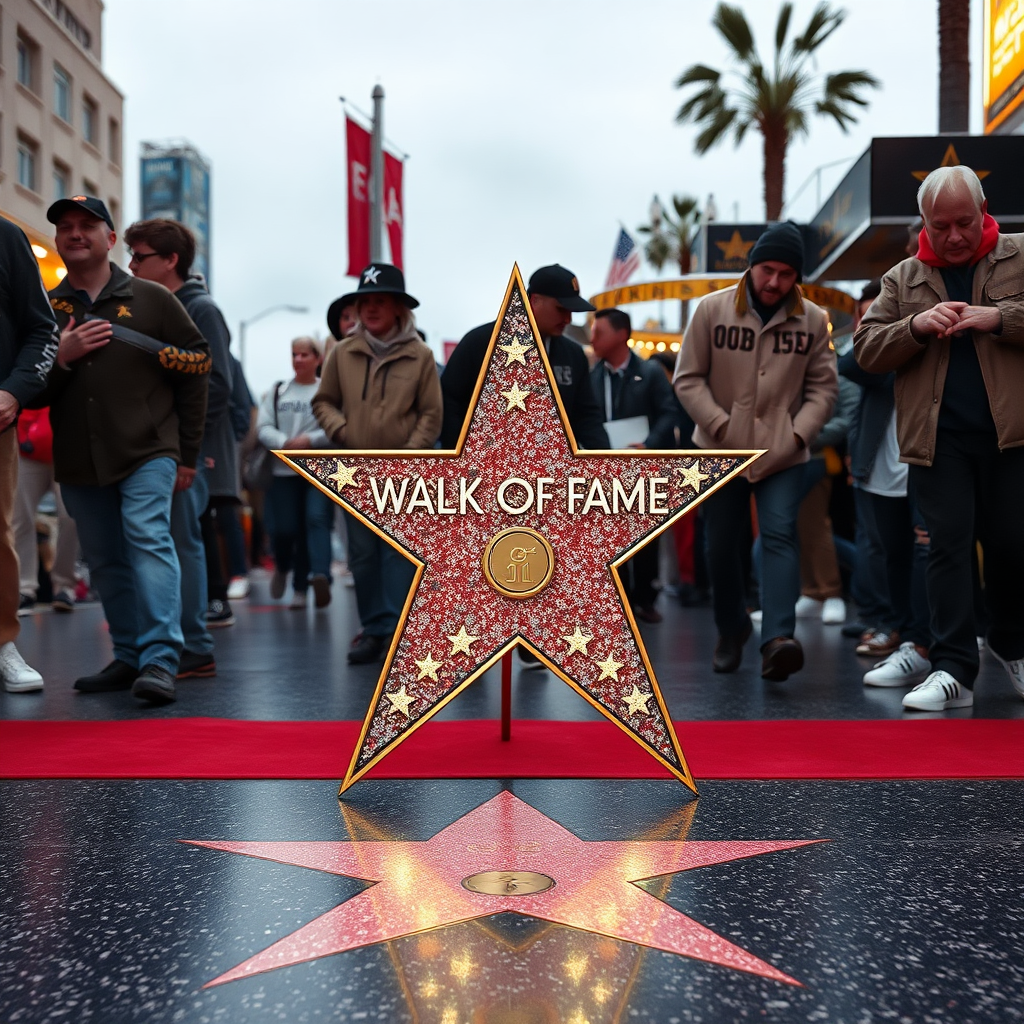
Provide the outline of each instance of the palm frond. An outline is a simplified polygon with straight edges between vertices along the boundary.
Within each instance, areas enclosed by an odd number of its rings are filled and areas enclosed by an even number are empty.
[[[704,154],[726,134],[736,118],[737,112],[734,108],[723,107],[710,120],[710,122],[697,137],[694,144],[696,152],[700,155]]]
[[[776,60],[778,60],[785,46],[785,42],[792,14],[792,5],[789,1],[781,6],[777,22],[775,39],[776,55]]]
[[[693,96],[679,108],[675,119],[679,124],[691,120],[699,122],[713,115],[715,111],[726,104],[726,95],[720,88],[714,87],[700,92]]]
[[[810,54],[823,44],[826,39],[839,27],[845,18],[847,12],[840,8],[833,8],[823,0],[813,13],[802,35],[793,40],[793,50],[797,53]]]
[[[744,63],[748,62],[755,54],[753,34],[741,8],[731,6],[725,3],[720,3],[716,10],[711,23],[729,44],[738,60]]]

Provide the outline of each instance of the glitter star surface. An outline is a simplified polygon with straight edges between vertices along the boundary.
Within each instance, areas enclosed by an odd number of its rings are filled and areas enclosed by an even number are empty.
[[[457,634],[447,637],[452,645],[450,653],[453,656],[457,654],[462,654],[471,655],[471,645],[481,637],[468,634],[465,625],[461,625]]]
[[[569,655],[576,653],[588,654],[587,645],[594,640],[593,635],[584,633],[578,625],[572,635],[560,638],[568,644],[568,649],[565,653]]]
[[[355,467],[347,467],[340,460],[336,460],[336,472],[324,478],[335,485],[335,489],[340,492],[344,486],[355,486]]]
[[[290,464],[409,557],[418,566],[414,583],[342,787],[346,788],[517,644],[522,644],[691,788],[695,788],[623,590],[618,567],[641,546],[751,463],[757,453],[636,450],[615,453],[578,451],[571,439],[544,349],[537,343],[521,277],[515,269],[485,359],[468,423],[456,451],[348,451],[344,463],[358,466],[358,482],[338,493],[328,478],[337,471],[337,452],[280,452]],[[482,559],[488,544],[498,533],[516,527],[533,529],[551,544],[554,568],[549,581],[539,592],[517,598],[500,592],[486,580]],[[421,678],[415,663],[426,652],[447,651],[463,628],[472,639],[472,651],[446,662],[437,679]],[[633,686],[654,695],[650,714],[630,720],[623,707]],[[693,466],[699,453],[699,471],[707,477],[699,494],[681,482],[680,472]],[[498,347],[516,342],[524,349],[525,365],[510,365]],[[507,414],[507,393],[530,394],[525,410]],[[402,714],[393,713],[396,692],[415,699]],[[614,660],[615,673],[602,672],[594,657]],[[520,483],[500,491],[514,477],[532,489],[533,500]],[[565,638],[587,638],[581,648]]]
[[[443,829],[429,841],[333,841],[265,842],[184,840],[198,846],[365,880],[371,886],[209,982],[207,987],[448,925],[504,913],[516,913],[794,985],[800,982],[635,884],[656,877],[812,845],[820,840],[744,841],[585,841],[506,790]],[[543,892],[490,894],[467,890],[462,881],[483,871],[542,873],[556,882]]]
[[[433,658],[429,651],[425,659],[414,661],[419,671],[418,679],[429,678],[435,682],[438,682],[438,671],[442,666],[442,662],[436,661]]]
[[[529,391],[520,389],[517,382],[513,382],[512,386],[509,390],[500,392],[501,396],[507,400],[506,413],[515,409],[519,409],[525,412],[527,411],[525,400],[529,395]]]
[[[628,713],[631,717],[640,714],[646,715],[650,713],[647,704],[653,696],[651,692],[645,693],[641,693],[635,685],[631,692],[622,698],[628,709]]]
[[[508,345],[500,345],[497,347],[506,353],[506,367],[510,366],[513,362],[517,362],[525,366],[526,362],[525,356],[531,346],[521,344],[517,338],[514,338]]]
[[[615,661],[610,654],[609,657],[603,661],[595,661],[595,664],[602,670],[598,680],[610,679],[619,681],[618,670],[624,667],[624,663]]]
[[[702,484],[712,477],[701,472],[699,459],[695,459],[691,466],[678,470],[683,487],[691,487],[695,493],[699,494],[701,490]]]
[[[406,686],[403,684],[397,692],[385,694],[390,702],[392,711],[397,712],[408,718],[410,717],[410,712],[409,708],[416,698],[406,693]]]

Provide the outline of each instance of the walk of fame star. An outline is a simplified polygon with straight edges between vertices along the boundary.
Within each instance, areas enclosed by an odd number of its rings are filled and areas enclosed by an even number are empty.
[[[426,841],[326,841],[266,842],[182,840],[189,844],[366,880],[370,887],[208,983],[206,987],[448,925],[504,913],[519,914],[715,964],[792,985],[800,982],[634,884],[660,876],[811,845],[824,840],[740,841],[586,841],[505,790]],[[489,891],[479,891],[481,875],[489,884]]]
[[[621,452],[579,451],[567,430],[565,413],[544,347],[540,343],[518,267],[514,269],[456,451],[345,451],[343,463],[334,452],[278,452],[286,461],[417,564],[417,572],[341,790],[345,789],[517,644],[523,645],[691,788],[695,789],[617,571],[640,547],[748,465],[759,452],[629,450]],[[626,711],[633,689],[654,698],[647,714]]]

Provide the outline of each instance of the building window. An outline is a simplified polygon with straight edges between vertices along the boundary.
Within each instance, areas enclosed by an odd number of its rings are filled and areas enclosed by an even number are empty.
[[[70,169],[55,160],[53,168],[53,201],[65,198],[70,194]]]
[[[108,198],[107,204],[108,211],[115,226],[120,223],[119,204],[117,200],[111,197],[112,198]]]
[[[85,140],[91,144],[96,145],[98,141],[98,112],[97,103],[86,95],[83,99],[82,112],[82,133]]]
[[[83,179],[83,191],[86,196],[98,196],[99,190],[97,185],[87,179]]]
[[[36,68],[38,56],[38,46],[26,36],[19,32],[17,39],[17,81],[25,87],[33,91],[37,91],[36,74]]]
[[[35,143],[23,136],[18,136],[18,181],[20,185],[33,191],[37,191],[37,147]]]
[[[111,162],[119,166],[121,162],[121,149],[120,126],[116,118],[109,118],[109,158]]]
[[[53,110],[56,115],[66,122],[71,122],[71,79],[67,72],[58,64],[54,64],[54,95]]]

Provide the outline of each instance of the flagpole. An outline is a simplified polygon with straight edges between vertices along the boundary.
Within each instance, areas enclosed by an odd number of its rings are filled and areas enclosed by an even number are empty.
[[[383,109],[384,91],[381,85],[377,84],[372,91],[373,109],[371,163],[370,223],[370,259],[374,262],[382,261],[382,236],[384,179],[383,156]]]

